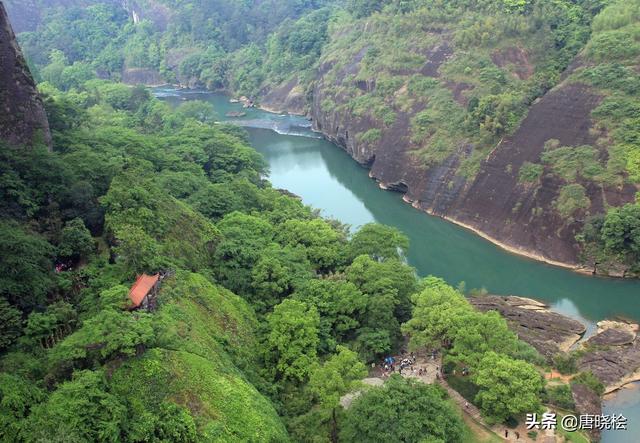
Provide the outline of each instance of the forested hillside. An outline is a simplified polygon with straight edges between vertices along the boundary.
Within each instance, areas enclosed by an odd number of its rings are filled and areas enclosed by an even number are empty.
[[[517,336],[497,312],[480,313],[464,296],[484,293],[452,287],[437,277],[420,278],[404,259],[410,245],[405,235],[392,227],[369,223],[356,231],[311,209],[287,191],[272,188],[264,158],[250,146],[246,130],[219,122],[218,112],[208,102],[186,101],[173,108],[141,85],[168,82],[244,94],[272,108],[308,113],[316,126],[367,167],[383,186],[402,192],[413,205],[465,224],[520,252],[573,265],[580,259],[604,273],[633,275],[640,260],[640,207],[635,199],[640,172],[638,125],[639,1],[491,0],[315,0],[212,1],[186,0],[9,0],[6,5],[22,31],[18,37],[39,86],[37,90],[4,15],[0,15],[3,101],[14,120],[1,121],[0,163],[0,442],[184,442],[491,441],[494,435],[462,415],[471,408],[486,425],[513,426],[527,414],[552,407],[576,408],[570,387],[580,385],[598,399],[603,383],[576,363],[579,354],[541,354]],[[381,366],[384,357],[401,354],[431,361],[432,381],[427,384],[413,371],[402,376]],[[576,376],[570,384],[547,383],[542,376],[552,365]],[[131,294],[144,273],[157,284],[138,305]],[[464,398],[464,407],[439,386],[443,376]],[[361,382],[368,376],[387,381],[381,387]],[[21,114],[26,108],[38,111],[33,122]]]
[[[265,178],[265,160],[248,145],[246,132],[236,126],[213,124],[216,111],[204,102],[186,102],[175,109],[151,96],[147,89],[91,78],[63,91],[48,81],[39,85],[52,135],[52,150],[36,138],[28,144],[0,144],[0,358],[0,441],[74,441],[182,441],[378,441],[403,434],[407,441],[469,442],[476,438],[443,388],[393,374],[383,387],[363,387],[368,366],[400,351],[407,338],[413,351],[435,350],[443,355],[443,373],[470,372],[463,382],[488,423],[502,423],[542,409],[542,401],[556,391],[546,388],[536,366],[545,362],[535,350],[517,338],[500,315],[475,311],[460,291],[433,277],[421,280],[402,258],[409,246],[405,235],[392,228],[369,223],[355,233],[337,221],[323,218],[284,191],[274,190]],[[135,305],[129,290],[140,273],[162,276],[148,303]],[[361,393],[346,410],[339,399],[356,389]],[[15,41],[7,41],[15,58],[20,60]],[[400,408],[399,395],[407,400]]]
[[[638,189],[638,141],[634,138],[637,101],[638,28],[640,3],[614,0],[476,0],[284,1],[218,2],[142,0],[120,2],[40,0],[41,15],[27,24],[19,37],[37,79],[67,91],[94,77],[148,84],[169,83],[220,90],[251,97],[267,109],[307,114],[314,119],[314,127],[345,148],[355,159],[370,168],[381,186],[406,193],[405,199],[417,207],[469,227],[513,251],[558,264],[609,275],[630,276],[638,272],[638,209],[635,196]],[[9,10],[19,16],[19,2],[9,2]]]

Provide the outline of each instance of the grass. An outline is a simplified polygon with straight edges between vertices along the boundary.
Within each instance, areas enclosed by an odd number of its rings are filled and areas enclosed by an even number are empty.
[[[570,432],[565,430],[560,426],[557,427],[556,433],[564,438],[566,442],[577,443],[589,443],[592,441],[581,431],[574,431]],[[562,418],[562,414],[558,414],[558,423],[560,423]]]

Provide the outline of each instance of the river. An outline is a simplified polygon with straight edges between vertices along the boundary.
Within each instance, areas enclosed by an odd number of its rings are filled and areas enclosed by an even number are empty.
[[[263,154],[269,165],[269,178],[274,187],[286,189],[300,196],[305,203],[321,210],[323,215],[351,225],[353,229],[373,221],[397,227],[409,237],[410,245],[407,260],[421,276],[433,275],[441,277],[454,286],[465,281],[466,289],[483,288],[494,294],[526,296],[544,301],[557,311],[582,321],[588,326],[588,334],[594,331],[596,321],[619,316],[640,322],[640,281],[625,280],[586,276],[509,253],[467,230],[418,210],[403,202],[400,194],[382,190],[368,175],[368,171],[356,163],[346,152],[310,130],[310,123],[302,117],[273,114],[256,109],[243,110],[240,104],[231,104],[226,96],[198,91],[180,91],[156,88],[153,93],[174,105],[190,99],[205,100],[213,104],[220,121],[228,120],[247,128],[252,145]],[[629,418],[630,431],[604,432],[602,441],[606,443],[638,442],[635,423],[640,423],[640,396],[637,389],[629,388],[605,401],[604,412],[622,414]],[[225,114],[231,111],[247,112],[244,117],[228,119]]]

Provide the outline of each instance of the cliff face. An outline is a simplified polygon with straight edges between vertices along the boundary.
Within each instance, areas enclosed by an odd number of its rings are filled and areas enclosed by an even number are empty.
[[[342,147],[358,162],[371,169],[370,174],[384,188],[405,193],[405,199],[415,207],[473,229],[509,250],[551,263],[578,267],[579,251],[575,237],[580,231],[586,212],[580,213],[570,222],[560,216],[553,208],[564,183],[552,174],[543,174],[537,183],[520,183],[518,175],[524,162],[539,163],[547,141],[555,139],[563,146],[580,146],[595,142],[590,129],[592,125],[590,115],[602,99],[586,86],[579,84],[563,84],[550,91],[533,105],[525,118],[513,135],[505,138],[482,160],[478,174],[470,180],[460,176],[458,172],[462,162],[470,156],[473,147],[462,144],[440,164],[430,167],[426,166],[412,154],[415,148],[409,138],[410,122],[417,111],[398,112],[395,122],[385,130],[377,143],[363,143],[355,136],[376,127],[376,122],[365,118],[355,117],[347,111],[323,110],[321,104],[326,96],[321,72],[315,91],[311,112],[315,128]],[[614,206],[633,201],[636,190],[631,184],[620,187],[607,186],[601,187],[584,182],[590,202],[589,213],[603,213],[606,203]]]
[[[595,178],[574,165],[575,175],[567,179],[549,158],[562,152],[573,162],[573,150],[585,147],[599,171],[611,171],[608,131],[592,119],[592,112],[607,98],[596,88],[579,80],[579,74],[589,67],[578,56],[563,75],[560,83],[529,105],[526,115],[511,133],[487,148],[478,146],[478,140],[466,136],[463,127],[472,115],[469,104],[471,97],[483,97],[482,83],[473,84],[473,66],[466,53],[458,51],[446,31],[426,33],[431,44],[410,50],[417,61],[410,67],[372,74],[371,46],[352,49],[340,48],[324,56],[318,69],[310,112],[315,128],[342,147],[357,161],[370,169],[370,174],[383,188],[405,193],[404,199],[415,207],[467,227],[511,251],[551,263],[594,271],[595,263],[582,263],[577,237],[588,216],[606,212],[607,207],[633,202],[637,189],[625,179],[625,172],[618,170],[616,180]],[[525,48],[515,46],[493,52],[479,72],[502,72],[506,81],[522,85],[533,75],[532,57]],[[522,180],[522,170],[534,165],[538,175],[532,180]],[[418,88],[412,86],[427,83],[426,94],[420,96]],[[420,124],[426,129],[427,137],[420,136]],[[339,51],[348,51],[348,58],[342,57]],[[576,190],[578,197],[566,196]],[[366,24],[362,32],[374,26]],[[562,206],[569,199],[570,207]],[[439,136],[445,131],[448,138]],[[566,147],[555,153],[557,147]]]
[[[20,50],[18,46],[4,6],[0,1],[0,110],[0,139],[12,145],[30,145],[36,142],[43,142],[51,147],[51,138],[48,122],[42,101],[37,92],[35,84]]]

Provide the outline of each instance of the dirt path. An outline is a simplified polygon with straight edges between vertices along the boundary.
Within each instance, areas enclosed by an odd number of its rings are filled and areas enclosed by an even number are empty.
[[[448,384],[445,379],[437,378],[436,374],[441,370],[441,362],[440,358],[433,359],[430,357],[418,356],[413,366],[403,370],[402,376],[406,378],[415,378],[427,384],[436,383],[443,387],[462,412],[467,423],[471,422],[475,424],[474,429],[479,438],[486,440],[492,437],[500,441],[531,443],[556,443],[555,431],[538,431],[538,435],[536,440],[529,438],[525,423],[521,423],[517,428],[508,428],[503,425],[489,426],[484,420],[478,408],[469,402]],[[382,384],[391,374],[378,367],[374,367],[370,372],[369,378],[365,379],[367,384]],[[402,356],[395,356],[397,362],[402,361]]]

